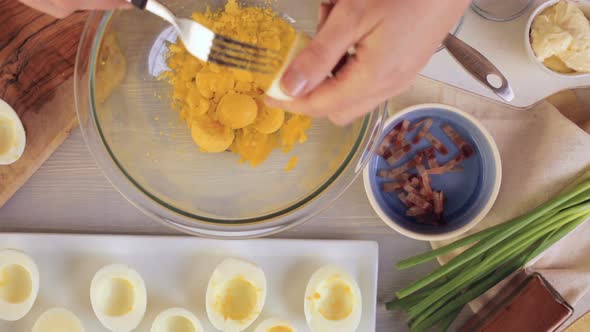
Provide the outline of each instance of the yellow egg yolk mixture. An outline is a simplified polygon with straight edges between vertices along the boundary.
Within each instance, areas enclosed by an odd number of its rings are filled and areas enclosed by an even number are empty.
[[[251,166],[256,166],[266,160],[272,151],[279,148],[285,153],[289,152],[295,144],[304,143],[307,139],[306,132],[313,122],[307,116],[288,113],[283,110],[267,106],[264,102],[264,92],[270,85],[273,79],[272,75],[260,74],[203,62],[189,54],[181,42],[169,45],[168,65],[171,71],[167,72],[162,76],[173,86],[173,108],[179,111],[181,117],[191,130],[192,137],[202,152],[218,153],[230,150],[239,155],[241,162],[249,162]],[[234,0],[228,0],[224,9],[216,12],[209,11],[193,13],[192,18],[219,34],[275,51],[286,57],[296,34],[292,26],[273,12],[270,8],[252,7],[242,7]],[[286,169],[293,169],[295,162],[291,161]]]

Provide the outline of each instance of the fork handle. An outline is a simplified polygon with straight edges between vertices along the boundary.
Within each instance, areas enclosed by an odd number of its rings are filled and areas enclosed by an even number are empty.
[[[131,3],[136,7],[143,10],[144,8],[145,10],[148,0],[126,0]]]
[[[148,11],[160,17],[174,26],[178,28],[175,15],[165,6],[156,0],[125,0],[130,3],[131,3],[136,7],[142,10]]]

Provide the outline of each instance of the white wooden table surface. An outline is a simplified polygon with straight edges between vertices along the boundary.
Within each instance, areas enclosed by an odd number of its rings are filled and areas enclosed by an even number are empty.
[[[146,217],[121,196],[101,173],[83,142],[80,131],[76,130],[19,192],[0,210],[0,231],[100,233],[151,234],[177,234],[170,229]],[[359,178],[343,196],[330,208],[306,224],[276,236],[286,238],[353,239],[378,241],[380,249],[379,287],[378,298],[380,303],[391,298],[395,290],[435,268],[435,262],[406,271],[396,271],[394,265],[397,260],[428,249],[430,244],[405,238],[388,228],[375,214],[370,206]],[[393,104],[399,106],[424,102],[444,102],[462,107],[483,107],[487,110],[502,107],[456,90],[420,79],[413,90],[396,100]],[[403,317],[385,311],[381,304],[377,317],[377,331],[407,331]],[[469,315],[463,312],[461,321]]]

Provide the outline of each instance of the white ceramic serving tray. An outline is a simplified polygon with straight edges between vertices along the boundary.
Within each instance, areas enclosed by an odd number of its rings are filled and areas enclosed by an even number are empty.
[[[0,322],[0,332],[29,332],[41,313],[53,307],[64,307],[74,312],[82,320],[87,332],[102,332],[106,330],[95,317],[90,304],[89,291],[90,282],[95,272],[104,265],[114,263],[126,264],[136,269],[144,278],[148,292],[148,308],[144,319],[136,331],[148,332],[155,317],[160,311],[172,307],[184,307],[195,313],[202,323],[205,331],[216,331],[208,321],[205,306],[205,293],[209,277],[218,263],[228,257],[240,257],[255,262],[265,271],[268,284],[267,301],[261,316],[247,331],[253,331],[255,326],[265,318],[275,316],[292,321],[299,331],[309,331],[306,325],[303,310],[304,294],[308,279],[317,268],[330,263],[339,265],[356,277],[362,293],[363,311],[359,332],[375,331],[378,260],[378,246],[376,242],[354,241],[262,239],[258,240],[229,241],[211,240],[192,237],[97,235],[32,234],[0,233],[0,248],[14,248],[27,252],[36,262],[40,271],[40,292],[32,311],[18,322]]]
[[[536,0],[535,4],[518,19],[508,22],[495,22],[482,18],[470,9],[466,12],[463,25],[457,36],[482,53],[503,72],[512,86],[516,96],[509,104],[503,101],[473,78],[452,58],[446,50],[442,50],[435,55],[421,74],[424,76],[459,88],[518,108],[528,108],[559,91],[580,87],[590,87],[590,77],[573,78],[561,78],[549,73],[528,57],[525,47],[525,32],[528,19],[534,10],[547,0]]]

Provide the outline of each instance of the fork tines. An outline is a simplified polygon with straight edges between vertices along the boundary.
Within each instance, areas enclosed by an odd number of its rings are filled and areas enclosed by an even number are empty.
[[[214,63],[221,65],[245,70],[258,73],[268,74],[272,74],[276,72],[282,63],[282,59],[280,53],[276,51],[246,43],[216,34],[209,54],[208,61]]]

